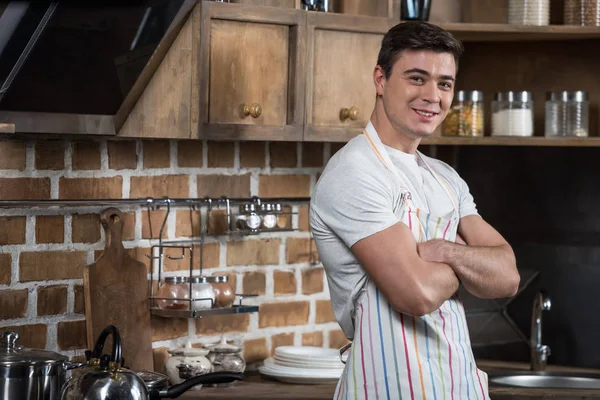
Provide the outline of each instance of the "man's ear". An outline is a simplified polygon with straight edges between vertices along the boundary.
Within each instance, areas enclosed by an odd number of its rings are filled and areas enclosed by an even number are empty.
[[[383,94],[384,89],[386,81],[385,74],[381,66],[377,65],[374,70],[373,75],[373,79],[376,91],[377,96],[382,96]]]

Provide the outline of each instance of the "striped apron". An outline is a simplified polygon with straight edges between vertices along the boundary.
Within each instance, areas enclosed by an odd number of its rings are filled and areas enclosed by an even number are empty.
[[[389,399],[476,400],[489,400],[487,374],[477,368],[472,351],[464,309],[457,293],[442,304],[440,308],[422,317],[415,317],[395,311],[374,283],[369,280],[356,302],[354,317],[355,333],[344,371],[337,385],[334,399]],[[438,238],[455,241],[459,221],[456,202],[446,184],[427,164],[421,156],[421,161],[425,164],[450,197],[455,209],[447,216],[435,216],[414,206],[409,193],[403,196],[402,222],[410,228],[417,243]],[[373,128],[364,132],[367,139],[383,163],[395,173],[395,167]]]

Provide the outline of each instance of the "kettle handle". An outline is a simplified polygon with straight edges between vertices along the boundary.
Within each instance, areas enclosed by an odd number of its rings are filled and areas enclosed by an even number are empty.
[[[109,334],[111,334],[113,338],[112,352],[110,361],[116,363],[120,365],[122,362],[122,343],[120,335],[118,329],[113,325],[109,325],[101,332],[94,347],[92,355],[93,358],[97,358],[99,359],[102,355],[105,342]]]

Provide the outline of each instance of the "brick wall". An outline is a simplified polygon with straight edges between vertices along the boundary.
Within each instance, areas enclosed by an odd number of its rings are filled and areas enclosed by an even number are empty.
[[[266,197],[308,197],[325,162],[339,146],[335,144],[297,143],[168,141],[64,141],[60,140],[16,141],[0,141],[0,199],[60,199],[168,197],[247,197],[255,195]],[[245,302],[262,306],[259,313],[205,318],[200,320],[153,318],[152,327],[156,367],[160,370],[167,348],[181,346],[189,339],[194,343],[215,342],[222,334],[244,342],[247,361],[253,363],[268,357],[276,346],[289,344],[340,347],[346,340],[333,319],[326,280],[322,267],[309,264],[310,239],[306,205],[294,206],[298,231],[232,240],[226,236],[211,235],[204,249],[204,266],[212,274],[228,274],[234,282],[237,293],[258,293],[259,297]],[[104,246],[104,236],[97,216],[105,207],[0,209],[0,330],[13,329],[21,333],[21,343],[27,346],[54,350],[78,359],[86,347],[82,268],[100,255]],[[165,211],[148,211],[142,207],[118,207],[126,214],[124,244],[136,258],[147,264],[149,260],[143,256],[154,243]],[[190,225],[190,210],[180,208],[170,215],[165,234],[169,239],[199,237],[199,224]],[[185,267],[172,264],[168,273],[182,274]]]

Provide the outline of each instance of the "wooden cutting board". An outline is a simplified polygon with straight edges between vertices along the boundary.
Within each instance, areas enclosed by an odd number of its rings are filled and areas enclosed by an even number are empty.
[[[121,334],[125,365],[136,371],[153,370],[151,326],[148,279],[146,266],[129,256],[122,244],[123,215],[117,208],[109,208],[101,214],[100,219],[106,234],[106,243],[104,252],[95,262],[84,267],[84,285],[87,337],[88,349],[92,349],[101,331],[108,325],[115,325]],[[110,352],[112,340],[108,339],[104,349],[105,354]]]

